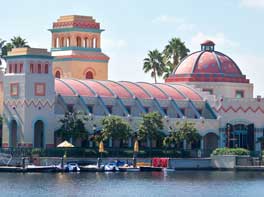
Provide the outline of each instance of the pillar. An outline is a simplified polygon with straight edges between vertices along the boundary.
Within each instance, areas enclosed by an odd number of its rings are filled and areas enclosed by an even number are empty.
[[[263,136],[263,132],[261,131],[259,130],[261,129],[256,129],[255,134],[255,151],[261,151],[261,143],[256,142],[258,141],[258,138]]]

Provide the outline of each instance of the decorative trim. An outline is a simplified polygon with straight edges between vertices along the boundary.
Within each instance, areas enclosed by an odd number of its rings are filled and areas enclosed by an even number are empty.
[[[48,30],[53,33],[66,32],[87,32],[100,33],[104,31],[103,29],[87,28],[71,27],[67,28],[61,28],[55,29],[57,28],[49,29]]]
[[[51,52],[63,51],[74,50],[81,51],[96,52],[102,52],[101,48],[90,48],[78,47],[70,46],[72,47],[67,47],[55,48],[51,48]]]
[[[260,108],[262,107],[256,107],[258,108],[254,109],[250,107],[244,108],[241,106],[240,106],[237,108],[233,108],[233,106],[232,106],[225,108],[222,106],[221,107],[217,109],[215,107],[211,108],[213,109],[217,112],[224,111],[222,112],[227,112],[232,111],[236,113],[236,112],[241,111],[245,113],[248,113],[246,112],[250,111],[254,113],[258,112],[258,111],[264,114],[264,109]]]
[[[10,100],[4,101],[4,104],[10,107],[14,107],[23,106],[21,107],[25,106],[28,107],[32,106],[36,108],[39,107],[43,107],[43,108],[47,106],[50,108],[53,108],[54,104],[55,106],[55,101],[51,102],[49,100],[37,99],[28,100],[22,99],[18,99],[14,100]]]
[[[27,54],[29,55],[21,55],[7,56],[6,57],[7,60],[14,59],[22,58],[33,59],[53,59],[53,58],[52,56],[38,55],[33,55]]]
[[[59,58],[54,60],[54,62],[69,61],[76,61],[91,62],[99,62],[108,63],[108,60],[95,60],[80,58],[72,58],[68,57],[70,58]]]

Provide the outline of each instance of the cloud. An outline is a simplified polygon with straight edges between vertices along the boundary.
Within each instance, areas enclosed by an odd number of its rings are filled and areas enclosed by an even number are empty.
[[[256,8],[264,8],[264,0],[240,0],[240,4],[245,7]]]
[[[199,44],[206,40],[212,40],[215,44],[221,48],[235,48],[239,47],[239,43],[231,40],[226,37],[224,33],[220,32],[211,35],[203,33],[204,32],[198,32],[198,33],[194,35],[191,39],[191,48],[197,49],[197,46],[201,45]]]
[[[173,24],[178,23],[183,23],[184,21],[184,20],[180,18],[176,18],[175,16],[162,15],[160,16],[159,16],[152,20],[153,23],[168,23],[172,24],[173,22]]]
[[[127,46],[127,42],[126,41],[121,39],[117,40],[111,39],[102,38],[102,48],[106,49],[123,48]]]
[[[178,18],[174,16],[162,15],[160,16],[159,16],[152,20],[153,23],[158,24],[167,24],[174,25],[177,29],[179,31],[192,31],[194,29],[195,25],[190,23],[188,23],[182,18]]]

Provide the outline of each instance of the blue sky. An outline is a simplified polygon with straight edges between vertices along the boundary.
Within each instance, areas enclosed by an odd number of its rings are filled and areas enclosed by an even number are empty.
[[[31,0],[10,0],[0,2],[1,7],[0,16],[1,20],[0,34],[0,38],[8,40],[13,36],[19,35],[27,39],[31,47],[51,48],[51,35],[47,30],[58,17],[62,15],[74,14],[85,15],[91,15],[101,24],[101,28],[105,29],[102,35],[102,49],[111,59],[109,65],[109,78],[113,80],[148,81],[153,81],[148,74],[142,73],[142,61],[146,56],[148,50],[158,49],[162,50],[163,48],[172,37],[180,37],[191,51],[199,50],[201,42],[206,39],[212,39],[216,44],[216,50],[220,51],[228,55],[235,60],[243,72],[255,85],[255,95],[264,95],[263,75],[264,71],[264,0],[186,0],[182,1],[178,0],[163,0],[159,1],[147,0],[96,0],[92,1],[88,0],[47,0],[43,1]]]

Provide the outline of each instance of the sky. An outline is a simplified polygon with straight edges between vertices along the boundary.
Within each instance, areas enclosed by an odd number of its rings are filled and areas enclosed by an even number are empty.
[[[20,36],[26,39],[31,47],[51,48],[51,34],[48,30],[57,19],[62,15],[84,15],[93,16],[97,21],[101,23],[101,28],[106,30],[102,33],[102,51],[110,57],[109,68],[109,79],[119,81],[124,80],[135,81],[143,81],[154,82],[150,74],[146,74],[142,71],[143,59],[146,57],[149,50],[157,49],[162,51],[164,47],[172,37],[178,37],[185,42],[186,46],[193,52],[200,49],[200,43],[207,39],[213,40],[216,44],[215,49],[224,53],[231,57],[238,65],[242,71],[250,80],[255,85],[254,94],[264,96],[264,22],[264,0],[161,0],[70,0],[0,0],[0,38],[8,41],[13,36]],[[159,79],[160,83],[164,80]]]

